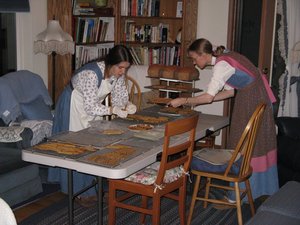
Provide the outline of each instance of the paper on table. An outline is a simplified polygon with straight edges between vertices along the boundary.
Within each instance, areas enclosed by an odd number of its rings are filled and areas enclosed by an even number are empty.
[[[202,149],[193,153],[193,156],[214,165],[223,165],[227,163],[231,158],[234,151],[235,150],[223,149],[209,149],[206,148]],[[236,160],[236,161],[240,158],[240,154],[239,154]]]
[[[162,131],[155,130],[157,131],[152,130],[154,131],[144,131],[138,132],[133,135],[135,137],[141,138],[149,140],[151,140],[155,141],[160,139],[164,137],[164,132]]]

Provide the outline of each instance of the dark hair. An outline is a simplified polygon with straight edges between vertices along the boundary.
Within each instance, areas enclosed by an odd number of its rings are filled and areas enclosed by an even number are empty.
[[[118,64],[125,61],[130,63],[131,65],[132,63],[132,58],[130,53],[128,49],[128,48],[123,45],[117,45],[112,48],[111,48],[109,52],[105,58],[105,65],[106,67],[110,67],[114,65]]]
[[[219,46],[215,49],[217,50],[213,50],[213,46],[212,46],[211,42],[206,39],[202,38],[196,40],[189,46],[188,51],[188,52],[192,51],[195,52],[200,55],[204,53],[213,55],[214,56],[218,56],[224,52],[225,48],[224,46]]]

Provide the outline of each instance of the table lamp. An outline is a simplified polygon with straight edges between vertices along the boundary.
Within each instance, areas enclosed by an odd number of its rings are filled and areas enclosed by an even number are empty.
[[[52,89],[53,109],[55,106],[55,76],[56,78],[55,60],[56,54],[63,55],[70,53],[70,54],[74,54],[74,44],[72,36],[62,30],[58,20],[50,20],[47,27],[44,31],[40,33],[36,36],[36,40],[34,43],[34,50],[35,54],[39,53],[43,53],[48,55],[51,54],[52,56]]]

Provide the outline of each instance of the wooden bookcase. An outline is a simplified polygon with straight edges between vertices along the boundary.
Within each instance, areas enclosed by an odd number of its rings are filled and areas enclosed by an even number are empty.
[[[192,65],[191,61],[186,57],[186,48],[196,39],[196,31],[198,4],[198,0],[146,0],[142,1],[136,0],[117,0],[116,17],[117,22],[116,26],[116,42],[126,45],[139,60],[138,64],[161,64],[185,66]],[[181,43],[176,43],[177,34],[181,29]],[[175,55],[178,51],[180,59]],[[181,4],[182,10],[178,10]]]
[[[136,16],[128,15],[125,17],[123,4],[129,0],[108,0],[106,6],[114,9],[113,15],[114,21],[114,40],[109,40],[108,43],[123,44],[130,48],[133,47],[162,48],[170,48],[175,46],[180,47],[180,66],[192,66],[192,62],[186,57],[186,50],[196,37],[196,31],[198,4],[198,0],[159,0],[159,11],[157,16],[134,15]],[[128,20],[134,21],[138,25],[158,25],[161,23],[168,24],[167,40],[161,41],[157,43],[130,41],[124,41],[124,35],[125,21]],[[59,20],[62,29],[70,34],[74,37],[74,18],[79,17],[73,15],[72,0],[47,0],[48,21],[54,19]],[[60,94],[69,81],[75,68],[75,63],[76,55],[56,55],[56,73],[57,77],[56,82],[55,98],[57,99]],[[182,17],[176,17],[177,7],[180,1],[182,5]],[[181,28],[181,44],[176,44],[175,42],[177,34]],[[48,74],[52,74],[52,66],[51,56],[48,59]],[[51,76],[48,76],[48,86],[49,90],[52,90],[52,80]],[[89,46],[87,45],[100,44],[98,43],[76,43],[76,45]],[[131,0],[131,3],[139,4],[140,0]],[[147,0],[143,2],[151,1]],[[100,17],[102,15],[96,15]]]
[[[81,41],[76,40],[76,34],[75,21],[81,18],[99,18],[103,16],[98,13],[95,15],[73,15],[73,9],[72,0],[47,0],[47,14],[48,20],[59,20],[61,26],[64,31],[69,33],[73,38],[75,42],[75,52],[80,45],[83,49],[92,46],[99,45],[103,44],[109,46],[113,45],[115,41],[113,39],[97,41],[91,41],[84,43]],[[57,99],[65,87],[69,82],[71,78],[73,72],[76,67],[76,51],[74,55],[67,54],[62,56],[57,54],[56,58],[56,83],[55,98]],[[113,8],[113,15],[108,17],[114,18],[114,32],[116,29],[116,20],[115,22],[116,14],[116,0],[107,0],[107,8]],[[48,74],[52,74],[52,59],[50,56],[48,59]],[[52,91],[52,80],[51,76],[48,76],[48,89]],[[104,15],[102,19],[104,19],[108,16]]]

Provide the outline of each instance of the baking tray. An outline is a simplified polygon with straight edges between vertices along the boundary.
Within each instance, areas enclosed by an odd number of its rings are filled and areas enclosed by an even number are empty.
[[[131,147],[135,150],[134,153],[130,154],[114,163],[111,163],[107,164],[103,162],[96,162],[88,159],[91,157],[98,156],[104,158],[106,154],[109,154],[113,152],[116,152],[120,149],[112,149],[106,148],[99,150],[98,151],[82,157],[76,160],[79,161],[86,163],[97,165],[105,167],[112,168],[116,167],[127,161],[136,157],[139,155],[143,154],[144,149],[132,146],[129,147]],[[129,146],[128,144],[127,146]]]
[[[163,107],[165,108],[161,108],[158,113],[162,115],[166,115],[178,117],[184,117],[192,115],[196,113],[199,113],[189,108],[180,107],[176,108],[170,107]]]
[[[47,154],[59,157],[64,158],[76,159],[92,153],[97,151],[99,149],[92,146],[88,145],[85,146],[73,144],[74,143],[66,143],[58,141],[48,140],[50,141],[43,142],[31,147],[31,148],[27,149],[30,150],[33,152],[45,154]],[[55,151],[55,149],[51,150],[42,150],[37,148],[45,144],[53,144],[51,143],[61,145],[65,144],[69,146],[71,145],[75,147],[73,148],[86,148],[87,150],[81,153],[75,154],[66,154]]]
[[[118,144],[128,145],[131,146],[141,149],[142,152],[144,152],[154,147],[154,141],[149,139],[142,139],[137,137],[133,137],[127,140],[121,141]],[[158,145],[163,144],[164,140],[162,139],[161,139],[158,141],[155,140],[155,145]]]
[[[99,147],[103,147],[117,142],[121,140],[122,139],[122,135],[105,135],[100,132],[96,132],[88,128],[77,132],[72,132],[70,131],[62,133],[49,137],[50,140],[60,141],[65,142],[72,143],[80,145],[85,145]]]

